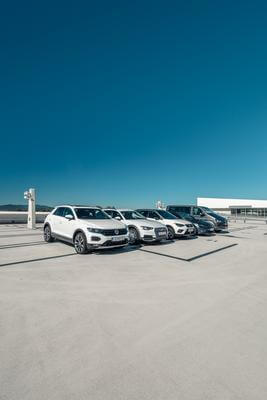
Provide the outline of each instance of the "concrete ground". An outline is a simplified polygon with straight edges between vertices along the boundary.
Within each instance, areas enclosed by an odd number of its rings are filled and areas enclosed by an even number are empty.
[[[232,223],[228,234],[189,240],[180,240],[167,244],[100,252],[83,256],[76,255],[72,246],[57,242],[49,244],[43,242],[41,230],[29,231],[22,225],[0,225],[0,400],[217,400],[262,400],[267,398],[267,234],[267,225]]]

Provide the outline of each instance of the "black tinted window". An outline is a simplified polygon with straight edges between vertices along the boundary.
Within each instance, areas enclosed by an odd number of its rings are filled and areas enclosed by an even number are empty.
[[[176,217],[170,212],[163,210],[157,210],[157,213],[160,214],[161,217],[165,219],[176,219]]]
[[[149,211],[148,216],[148,218],[150,218],[158,220],[160,219],[159,215],[155,212],[151,211]]]
[[[121,213],[127,221],[128,220],[133,220],[144,219],[144,216],[138,212],[130,210],[128,211],[121,211]]]
[[[66,217],[66,215],[72,215],[74,218],[74,215],[71,209],[67,207],[64,209],[63,216]]]
[[[54,215],[59,216],[63,216],[65,209],[65,207],[59,207],[55,210]]]
[[[97,220],[110,219],[109,215],[108,215],[100,209],[86,208],[75,208],[75,211],[78,219],[92,219]]]
[[[190,207],[184,206],[174,206],[172,207],[168,207],[167,211],[168,211],[172,213],[177,212],[181,212],[185,213],[190,214]]]
[[[118,211],[114,210],[103,210],[112,218],[113,218],[119,217],[121,220],[122,218]]]
[[[198,207],[194,207],[193,210],[193,215],[195,215],[200,216],[204,214],[202,210]]]
[[[148,211],[142,210],[135,210],[137,211],[145,217],[148,217]]]
[[[113,218],[113,212],[114,214],[113,210],[105,210],[106,213]]]

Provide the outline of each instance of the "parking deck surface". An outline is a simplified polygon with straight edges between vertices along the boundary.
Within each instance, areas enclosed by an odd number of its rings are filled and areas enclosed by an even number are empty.
[[[267,396],[267,348],[266,343],[267,321],[267,225],[232,223],[228,233],[195,239],[179,240],[170,243],[98,252],[82,256],[76,254],[72,246],[58,242],[48,244],[43,242],[41,228],[30,232],[24,225],[0,225],[0,400],[7,400],[178,400],[264,400]]]

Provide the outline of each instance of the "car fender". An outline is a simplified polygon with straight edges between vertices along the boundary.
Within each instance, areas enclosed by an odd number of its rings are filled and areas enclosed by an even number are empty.
[[[87,235],[84,229],[80,227],[78,228],[76,228],[73,234],[72,241],[74,244],[74,240],[75,236],[78,232],[82,232],[85,236],[87,239]]]

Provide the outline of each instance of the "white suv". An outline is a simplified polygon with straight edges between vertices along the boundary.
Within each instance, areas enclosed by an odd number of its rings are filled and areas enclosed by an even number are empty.
[[[137,211],[149,220],[155,220],[160,222],[166,226],[168,231],[168,239],[172,240],[176,237],[181,237],[192,236],[196,234],[196,230],[193,224],[185,220],[177,218],[177,217],[167,211],[160,209],[139,209],[135,211]]]
[[[98,248],[115,248],[126,246],[129,241],[129,234],[127,226],[119,221],[115,221],[100,208],[96,207],[76,206],[71,206],[68,205],[56,207],[46,218],[44,224],[44,240],[47,242],[52,242],[55,238],[60,240],[69,242],[73,244],[77,253],[80,254],[84,254],[91,250]]]
[[[146,242],[152,242],[161,241],[167,238],[167,231],[166,227],[162,224],[158,222],[154,221],[148,221],[144,216],[137,212],[133,210],[129,209],[104,209],[105,212],[115,219],[121,221],[128,226],[129,230],[129,240],[130,244],[138,243],[140,240]]]

